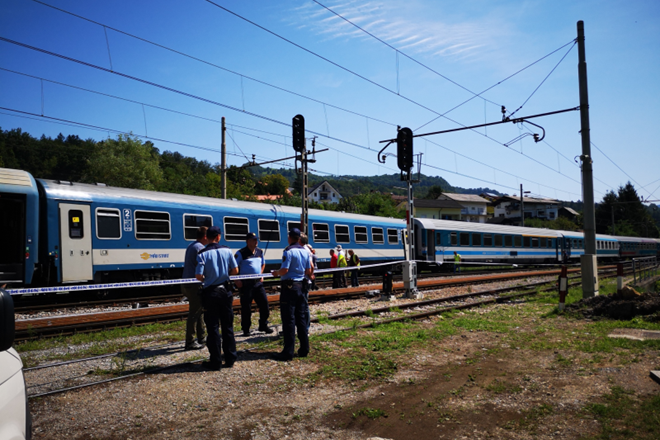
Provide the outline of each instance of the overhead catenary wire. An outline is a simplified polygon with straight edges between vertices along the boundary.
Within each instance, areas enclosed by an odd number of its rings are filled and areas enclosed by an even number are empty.
[[[217,64],[164,45],[99,22],[69,11],[38,0],[31,0],[34,2],[91,23],[154,46],[215,68],[237,76],[242,79],[246,79],[265,86],[320,104],[354,115],[364,117],[373,121],[396,127],[395,123],[390,122],[354,111],[326,102],[311,97],[264,81],[221,66]]]

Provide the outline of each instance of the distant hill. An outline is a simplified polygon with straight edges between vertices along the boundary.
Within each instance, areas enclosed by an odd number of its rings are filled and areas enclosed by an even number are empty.
[[[400,174],[394,174],[375,176],[357,176],[353,175],[337,176],[322,176],[309,173],[309,183],[311,187],[326,180],[344,196],[352,196],[373,191],[406,195],[405,182],[400,181]],[[499,191],[488,188],[464,188],[451,186],[444,178],[437,176],[428,176],[421,174],[419,183],[414,184],[413,189],[415,197],[424,197],[431,186],[439,186],[446,192],[451,192],[469,194],[479,194],[486,192],[498,195],[503,195]],[[254,177],[258,179],[265,175],[274,174],[280,174],[287,178],[293,187],[299,191],[299,185],[295,185],[300,179],[294,170],[282,168],[278,169],[259,167],[251,167],[250,170]]]

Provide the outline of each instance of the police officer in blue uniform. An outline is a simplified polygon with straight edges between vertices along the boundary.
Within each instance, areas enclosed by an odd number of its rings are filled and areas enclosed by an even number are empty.
[[[300,346],[297,356],[306,357],[309,352],[309,344],[306,313],[308,307],[306,293],[308,288],[305,276],[311,277],[313,273],[308,250],[299,244],[300,232],[296,227],[289,232],[288,239],[289,246],[284,250],[281,268],[271,272],[274,277],[281,277],[282,287],[280,298],[280,308],[283,331],[284,345],[283,351],[275,356],[276,361],[289,361],[294,357],[295,337],[297,329]]]
[[[207,231],[207,238],[209,243],[198,255],[195,273],[197,280],[202,281],[202,289],[201,293],[204,310],[204,320],[207,327],[207,345],[210,355],[209,361],[202,363],[202,367],[209,370],[219,370],[221,366],[221,344],[225,359],[225,368],[231,368],[237,359],[236,345],[233,329],[233,296],[229,276],[238,274],[238,266],[229,247],[218,245],[221,235],[220,227],[212,226]],[[221,328],[222,340],[220,335],[219,326]]]
[[[251,309],[252,301],[255,301],[259,309],[260,317],[258,330],[268,334],[274,333],[272,329],[268,327],[269,309],[267,295],[263,285],[263,278],[251,278],[244,280],[238,280],[234,283],[239,287],[241,308],[241,324],[244,336],[250,336],[251,316]],[[234,256],[238,265],[240,275],[251,275],[262,274],[265,267],[265,260],[263,250],[257,246],[258,242],[257,235],[253,232],[246,234],[246,246],[238,251]]]

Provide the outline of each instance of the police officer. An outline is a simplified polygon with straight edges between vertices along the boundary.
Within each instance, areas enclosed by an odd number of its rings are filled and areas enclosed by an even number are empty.
[[[233,329],[233,297],[229,280],[229,276],[238,274],[238,266],[229,247],[218,245],[221,235],[220,227],[212,226],[207,231],[207,237],[209,244],[197,255],[196,278],[202,282],[202,303],[204,307],[204,318],[207,328],[207,345],[210,355],[209,361],[202,363],[202,367],[209,370],[219,370],[221,366],[221,344],[225,357],[225,368],[231,368],[237,359],[236,345]],[[219,326],[221,326],[222,340],[220,336]]]
[[[241,308],[241,324],[244,336],[250,336],[251,316],[251,306],[253,298],[259,309],[260,317],[258,330],[268,334],[273,333],[273,329],[268,327],[269,309],[267,295],[263,285],[263,278],[251,278],[244,280],[238,280],[234,283],[239,287]],[[240,275],[249,275],[262,274],[265,267],[265,260],[263,250],[257,246],[258,240],[255,233],[251,232],[246,235],[246,246],[238,251],[234,256],[238,265]]]
[[[181,284],[181,293],[188,298],[189,306],[189,310],[186,327],[185,350],[193,350],[202,349],[205,341],[203,318],[203,308],[200,293],[200,286],[197,282],[193,284]],[[196,241],[190,244],[186,250],[185,255],[182,279],[195,278],[195,268],[197,264],[197,255],[208,243],[206,235],[208,227],[202,226],[197,230],[196,237]]]
[[[309,352],[309,344],[306,313],[308,307],[306,295],[307,283],[304,276],[311,277],[313,272],[310,262],[309,251],[299,244],[300,232],[296,227],[289,232],[288,239],[289,246],[284,250],[281,268],[271,272],[274,277],[281,277],[282,287],[280,298],[280,306],[284,343],[283,351],[274,357],[278,361],[289,361],[294,357],[295,335],[297,329],[300,346],[297,354],[301,357],[306,357]]]

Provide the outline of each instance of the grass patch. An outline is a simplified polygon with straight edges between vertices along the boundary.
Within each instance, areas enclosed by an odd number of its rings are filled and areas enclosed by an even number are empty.
[[[603,396],[602,403],[595,403],[587,405],[584,409],[584,416],[592,417],[599,421],[601,431],[589,439],[622,439],[626,438],[645,439],[655,439],[660,438],[660,395],[647,396],[640,398],[635,398],[633,392],[625,390],[620,387],[612,387],[611,392]]]
[[[370,419],[377,419],[381,417],[389,417],[384,410],[378,409],[370,408],[362,408],[352,414],[352,418],[356,419],[360,416],[365,416]]]

